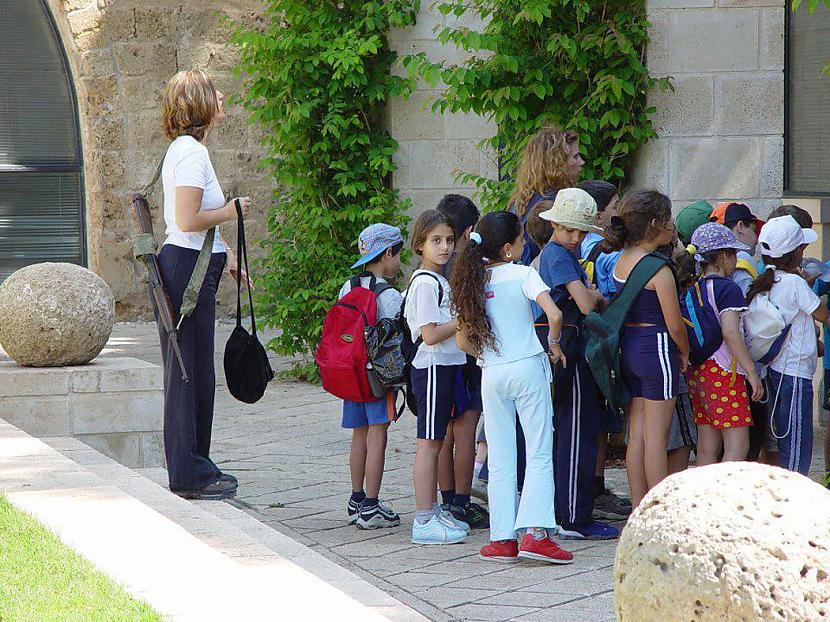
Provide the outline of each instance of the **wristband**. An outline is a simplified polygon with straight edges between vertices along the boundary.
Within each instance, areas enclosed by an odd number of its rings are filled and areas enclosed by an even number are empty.
[[[561,334],[559,338],[554,339],[548,338],[549,345],[553,346],[560,345],[561,338]]]

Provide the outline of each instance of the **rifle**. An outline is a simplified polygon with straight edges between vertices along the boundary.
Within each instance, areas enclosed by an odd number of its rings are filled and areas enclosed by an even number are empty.
[[[167,336],[168,342],[168,361],[171,352],[175,355],[182,373],[182,379],[185,383],[189,382],[178,341],[179,327],[176,323],[174,309],[161,277],[157,254],[158,244],[154,236],[152,218],[146,195],[159,178],[162,164],[160,163],[152,181],[141,193],[134,193],[131,198],[132,207],[131,214],[134,227],[133,244],[134,257],[145,265],[147,272],[146,282],[150,301],[156,312],[156,320]]]

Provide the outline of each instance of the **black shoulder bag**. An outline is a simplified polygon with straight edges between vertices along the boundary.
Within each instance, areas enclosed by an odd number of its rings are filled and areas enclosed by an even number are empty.
[[[265,350],[257,336],[253,302],[250,286],[248,290],[251,318],[251,334],[246,331],[241,322],[241,267],[248,273],[247,248],[245,239],[244,224],[239,199],[235,199],[235,204],[238,216],[238,257],[240,273],[237,282],[237,302],[236,325],[226,345],[224,356],[224,368],[228,390],[237,400],[251,404],[257,402],[263,395],[269,382],[275,377]]]

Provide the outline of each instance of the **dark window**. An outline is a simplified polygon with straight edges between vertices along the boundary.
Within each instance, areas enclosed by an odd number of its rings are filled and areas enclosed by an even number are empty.
[[[82,174],[80,143],[75,98],[64,53],[49,12],[42,0],[1,0],[0,5],[0,153],[0,282],[20,267],[45,260],[85,264]]]
[[[821,76],[822,67],[830,63],[830,11],[821,2],[811,16],[804,2],[798,12],[788,16],[786,78],[787,87],[786,152],[786,163],[785,190],[790,193],[819,194],[830,194],[830,76]]]

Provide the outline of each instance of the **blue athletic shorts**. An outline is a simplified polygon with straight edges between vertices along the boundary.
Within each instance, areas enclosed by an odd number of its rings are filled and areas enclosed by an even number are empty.
[[[676,346],[664,327],[625,327],[621,341],[623,379],[632,397],[640,397],[651,400],[668,400],[678,395],[680,372]]]
[[[348,429],[353,429],[373,425],[387,424],[394,420],[396,412],[394,394],[390,392],[385,399],[369,402],[354,402],[346,400],[343,401],[342,417],[342,427]]]
[[[417,405],[417,439],[444,440],[448,423],[456,412],[462,412],[457,407],[455,401],[457,383],[460,382],[459,375],[460,366],[456,365],[448,366],[440,366],[436,365],[424,369],[412,368],[410,374],[413,391]]]

